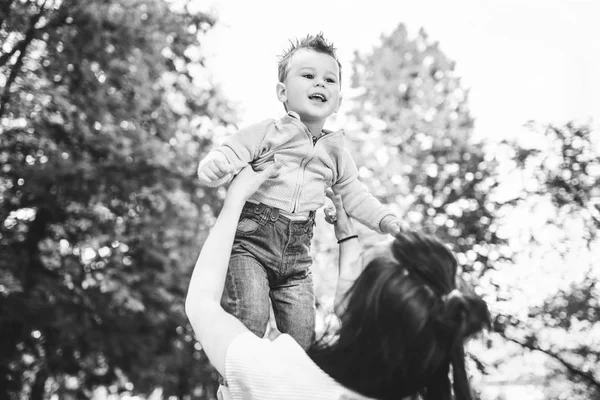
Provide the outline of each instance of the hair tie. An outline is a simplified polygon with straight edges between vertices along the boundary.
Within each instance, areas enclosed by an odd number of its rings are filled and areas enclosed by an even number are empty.
[[[457,289],[453,289],[452,291],[446,294],[441,296],[442,301],[445,302],[446,302],[450,299],[456,297],[463,297],[463,294]]]

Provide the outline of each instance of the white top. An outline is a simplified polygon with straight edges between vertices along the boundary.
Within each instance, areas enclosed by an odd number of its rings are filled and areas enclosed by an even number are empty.
[[[248,331],[237,336],[232,342],[227,350],[225,372],[228,388],[223,394],[224,399],[242,400],[372,400],[342,386],[317,366],[291,336],[283,334],[272,341],[268,339],[261,339]]]

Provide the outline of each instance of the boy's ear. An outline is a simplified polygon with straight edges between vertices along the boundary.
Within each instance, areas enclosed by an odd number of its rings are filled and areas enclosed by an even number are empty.
[[[280,102],[285,103],[287,100],[287,93],[285,84],[281,82],[278,82],[276,86],[276,91],[277,97]]]

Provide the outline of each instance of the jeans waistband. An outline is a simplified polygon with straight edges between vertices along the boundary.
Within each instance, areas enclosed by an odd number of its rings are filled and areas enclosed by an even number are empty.
[[[315,218],[315,211],[311,211],[307,213],[306,219],[293,219],[286,216],[287,213],[277,208],[268,206],[262,203],[256,203],[247,201],[242,209],[247,212],[252,212],[256,214],[261,214],[268,211],[270,221],[274,221],[281,220],[287,222],[303,224],[309,223],[312,224]]]

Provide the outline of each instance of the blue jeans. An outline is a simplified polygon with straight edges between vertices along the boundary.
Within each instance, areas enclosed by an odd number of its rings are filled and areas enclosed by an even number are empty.
[[[259,337],[264,336],[270,315],[269,298],[272,305],[277,326],[280,332],[289,334],[306,350],[314,340],[315,318],[315,300],[312,275],[310,269],[312,259],[309,253],[314,223],[314,212],[311,213],[308,221],[292,221],[280,214],[278,209],[259,204],[246,203],[240,216],[227,273],[225,288],[221,302],[224,309],[242,321],[247,328]]]

